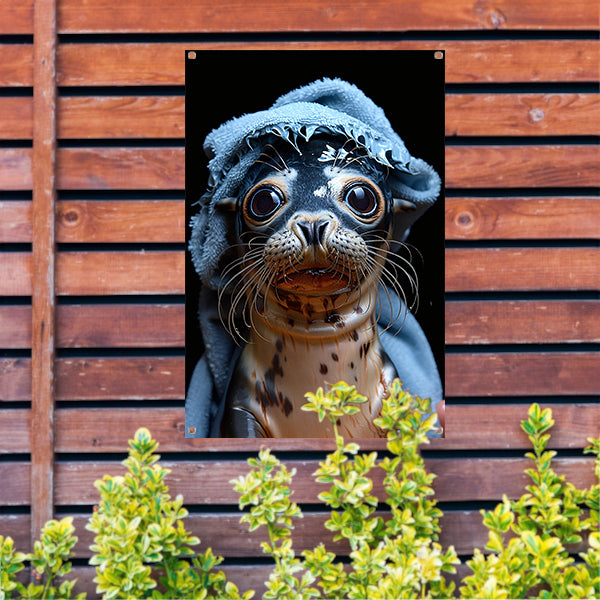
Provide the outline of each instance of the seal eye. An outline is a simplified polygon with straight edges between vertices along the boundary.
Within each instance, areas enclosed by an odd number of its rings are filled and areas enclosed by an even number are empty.
[[[347,191],[345,195],[345,201],[352,210],[360,216],[365,217],[371,216],[377,210],[377,197],[374,191],[365,185],[358,184],[354,186]]]
[[[256,190],[250,197],[247,205],[250,216],[257,220],[264,220],[273,214],[283,203],[283,195],[279,189],[272,187],[263,187]]]

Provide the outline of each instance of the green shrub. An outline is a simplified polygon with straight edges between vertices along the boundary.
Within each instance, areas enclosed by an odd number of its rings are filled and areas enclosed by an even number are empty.
[[[526,472],[532,482],[519,500],[504,499],[493,511],[481,511],[489,537],[484,553],[477,549],[466,564],[470,571],[457,588],[447,577],[460,564],[453,547],[443,550],[439,542],[441,512],[433,496],[433,474],[427,473],[418,448],[430,442],[426,434],[434,428],[435,416],[424,418],[430,409],[430,402],[404,392],[396,380],[376,425],[386,430],[389,455],[378,461],[376,452],[361,453],[357,443],[347,443],[338,435],[337,420],[356,412],[365,398],[343,382],[308,395],[304,409],[315,412],[320,420],[329,419],[334,427],[336,448],[315,471],[316,481],[328,486],[318,497],[331,510],[326,526],[336,540],[347,540],[350,550],[349,563],[342,562],[322,544],[297,556],[292,545],[293,520],[302,517],[301,509],[292,501],[290,486],[295,475],[267,449],[248,460],[250,471],[232,482],[239,495],[240,509],[250,508],[241,518],[252,531],[265,526],[268,536],[261,549],[275,561],[264,598],[453,598],[457,592],[461,598],[600,598],[599,483],[581,491],[552,470],[552,460],[556,453],[547,449],[553,423],[551,411],[533,404],[521,425],[534,450],[526,455],[534,464]],[[95,535],[90,563],[96,566],[97,591],[107,600],[115,598],[251,598],[254,592],[242,594],[216,567],[223,561],[209,550],[197,556],[193,549],[200,541],[185,530],[183,520],[187,515],[181,495],[172,500],[164,480],[169,471],[158,464],[157,444],[143,427],[130,442],[125,476],[106,476],[95,483],[101,499],[87,526]],[[72,599],[75,581],[64,580],[71,570],[72,549],[76,541],[71,517],[47,522],[32,554],[16,553],[12,539],[0,536],[0,599]],[[373,495],[372,471],[384,469],[383,487],[389,514],[385,520],[375,513],[381,501]],[[36,580],[25,587],[15,576],[30,563]],[[595,475],[600,480],[599,440],[592,440],[586,451],[595,454]],[[569,546],[585,541],[588,547],[576,559],[569,553]]]
[[[161,458],[154,453],[158,446],[146,428],[140,428],[130,442],[129,456],[123,463],[128,469],[124,476],[105,476],[95,484],[100,493],[100,503],[86,527],[96,534],[91,550],[95,553],[89,562],[96,566],[97,591],[107,600],[115,598],[240,598],[237,587],[226,579],[223,573],[212,571],[223,559],[214,556],[210,549],[195,558],[192,546],[199,544],[199,539],[186,532],[183,522],[188,513],[183,506],[183,497],[178,495],[173,501],[163,480],[170,471],[155,463]],[[252,594],[244,594],[243,598],[248,599]]]
[[[410,396],[395,380],[377,424],[387,431],[387,447],[391,455],[377,463],[385,472],[384,488],[391,515],[386,522],[374,514],[379,501],[372,494],[373,485],[369,474],[377,465],[376,453],[360,454],[357,443],[346,444],[337,432],[337,420],[358,410],[357,404],[367,400],[343,382],[333,386],[326,394],[322,389],[308,395],[304,409],[316,412],[320,421],[327,417],[333,424],[337,447],[314,474],[319,482],[331,486],[318,497],[332,509],[325,527],[334,532],[333,540],[347,539],[351,550],[348,569],[321,545],[311,551],[304,551],[301,558],[296,557],[291,542],[292,518],[302,517],[299,507],[290,501],[291,473],[267,450],[261,451],[258,459],[249,459],[250,473],[231,482],[240,494],[240,508],[251,507],[242,520],[250,524],[250,530],[266,525],[270,542],[263,545],[263,551],[275,559],[275,568],[267,585],[266,598],[454,598],[455,584],[447,581],[443,573],[454,573],[459,561],[452,546],[444,551],[438,543],[440,510],[436,506],[431,485],[435,476],[426,472],[418,446],[429,443],[427,433],[434,428],[435,416],[423,419],[430,409],[430,401]],[[473,558],[466,563],[473,573],[465,577],[459,590],[461,598],[598,598],[600,594],[600,541],[598,507],[599,485],[581,491],[553,471],[551,463],[556,452],[546,450],[553,421],[551,411],[533,403],[521,425],[531,442],[534,451],[526,454],[535,466],[526,471],[532,481],[523,497],[513,502],[506,498],[492,511],[482,511],[484,524],[490,532],[485,554],[476,548]],[[566,546],[580,542],[587,531],[588,551],[580,554],[576,563]],[[591,445],[586,451],[596,454],[596,474],[600,479],[599,441],[590,439]]]
[[[72,555],[72,549],[77,541],[75,535],[71,517],[67,517],[59,521],[53,519],[46,524],[41,533],[41,539],[34,543],[34,553],[28,554],[13,551],[13,539],[0,536],[0,600],[5,600],[13,597],[11,593],[16,592],[20,598],[35,599],[52,599],[69,600],[74,598],[81,599],[85,598],[85,594],[73,595],[73,590],[76,580],[66,580],[55,586],[56,580],[69,574],[71,570],[71,563],[67,561]],[[15,575],[23,569],[26,561],[30,561],[35,581],[26,586],[15,580]]]

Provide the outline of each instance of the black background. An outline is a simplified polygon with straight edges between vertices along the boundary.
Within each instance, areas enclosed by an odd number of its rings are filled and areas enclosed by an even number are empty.
[[[189,237],[189,220],[199,210],[194,204],[205,190],[208,177],[207,160],[202,148],[205,137],[210,131],[231,118],[269,108],[284,93],[323,77],[338,77],[354,84],[384,110],[395,131],[400,135],[410,153],[432,165],[444,180],[444,60],[436,59],[433,51],[366,51],[274,50],[206,51],[190,48],[186,53],[185,112],[186,136],[186,244]],[[437,202],[413,227],[407,242],[417,247],[424,259],[416,258],[413,262],[419,276],[419,307],[416,315],[430,343],[443,381],[444,369],[444,199],[443,192]],[[188,254],[186,264],[186,388],[201,350],[196,314],[197,307],[198,279]],[[187,57],[193,49],[196,59]]]

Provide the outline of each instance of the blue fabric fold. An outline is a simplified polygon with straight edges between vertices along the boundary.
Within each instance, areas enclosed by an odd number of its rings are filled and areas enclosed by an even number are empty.
[[[205,351],[194,373],[186,398],[186,436],[191,437],[206,437],[219,434],[216,425],[225,396],[232,366],[238,351],[235,343],[220,322],[217,312],[217,292],[230,247],[235,243],[235,214],[218,208],[224,200],[236,197],[247,173],[258,157],[264,144],[275,139],[282,139],[297,147],[299,140],[308,140],[317,135],[329,135],[350,140],[367,150],[373,159],[388,169],[388,179],[394,199],[410,201],[415,207],[414,211],[397,213],[392,232],[393,240],[403,240],[411,226],[435,201],[441,191],[441,180],[433,168],[424,161],[411,155],[381,109],[353,84],[337,79],[322,79],[282,95],[269,109],[234,118],[212,131],[205,140],[204,149],[209,159],[209,187],[199,202],[200,209],[191,221],[192,232],[188,248],[202,284],[198,313]],[[401,320],[386,330],[385,316],[380,322],[383,331],[381,341],[397,370],[404,384],[411,393],[432,398],[434,406],[441,398],[441,384],[429,345],[415,318],[410,313],[400,329]]]

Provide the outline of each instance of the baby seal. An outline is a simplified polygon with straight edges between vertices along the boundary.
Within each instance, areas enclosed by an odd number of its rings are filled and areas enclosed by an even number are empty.
[[[250,335],[235,368],[227,395],[221,434],[227,437],[331,437],[334,431],[328,421],[318,424],[314,414],[301,411],[306,392],[344,380],[369,399],[356,415],[343,417],[338,425],[341,436],[358,438],[379,437],[382,433],[373,423],[379,414],[389,383],[398,375],[380,343],[377,329],[378,285],[383,276],[389,285],[397,287],[396,275],[388,262],[393,213],[407,206],[394,201],[386,183],[386,169],[374,161],[358,145],[317,138],[299,146],[267,145],[248,174],[247,182],[229,208],[238,212],[239,258],[225,270],[221,298],[225,290],[231,294],[231,304],[225,309],[220,302],[222,318],[235,335],[234,315],[242,309],[247,318]]]

